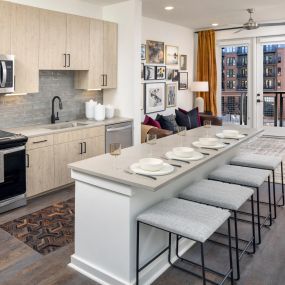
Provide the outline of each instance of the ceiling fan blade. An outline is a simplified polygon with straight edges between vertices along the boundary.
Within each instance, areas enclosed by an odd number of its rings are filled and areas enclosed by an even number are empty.
[[[277,23],[265,23],[261,24],[263,23],[259,24],[260,27],[273,26],[285,25],[285,22],[281,22]]]

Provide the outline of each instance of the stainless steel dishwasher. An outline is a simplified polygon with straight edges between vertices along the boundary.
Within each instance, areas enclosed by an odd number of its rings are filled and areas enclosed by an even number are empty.
[[[121,123],[109,125],[106,126],[106,137],[105,135],[106,141],[105,149],[106,153],[110,153],[110,144],[115,143],[121,143],[123,149],[132,146],[133,144],[133,126],[132,122],[123,122],[125,123]]]

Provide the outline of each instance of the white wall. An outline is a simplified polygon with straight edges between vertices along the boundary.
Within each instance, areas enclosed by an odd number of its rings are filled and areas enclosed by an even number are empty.
[[[10,2],[41,8],[56,11],[73,14],[83,16],[97,18],[102,18],[102,7],[99,6],[94,4],[79,0],[7,0]]]
[[[117,110],[120,116],[133,118],[134,122],[134,143],[136,144],[140,143],[140,84],[140,55],[141,33],[141,25],[142,5],[141,0],[130,0],[105,7],[103,9],[103,19],[106,20],[118,23],[118,79],[117,90],[104,90],[104,104],[113,104]]]
[[[193,74],[194,70],[193,66],[194,58],[194,33],[191,29],[173,24],[148,18],[143,16],[142,21],[142,43],[146,44],[146,40],[154,40],[163,42],[167,45],[179,46],[179,54],[186,54],[188,60],[187,64],[188,72],[188,82],[189,86],[193,79]],[[192,93],[188,90],[178,90],[177,106],[187,110],[191,109],[193,104],[193,100]],[[174,114],[174,108],[167,108],[165,112],[161,112],[161,114]],[[168,66],[174,69],[179,69],[179,66]],[[150,116],[155,117],[157,114],[150,114]],[[141,88],[141,94],[143,89]]]

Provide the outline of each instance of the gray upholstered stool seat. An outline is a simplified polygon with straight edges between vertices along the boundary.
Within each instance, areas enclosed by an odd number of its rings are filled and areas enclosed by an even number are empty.
[[[261,169],[274,170],[281,164],[282,160],[281,158],[273,156],[262,155],[256,154],[241,154],[236,156],[232,159],[230,163],[233,165],[237,165],[247,167],[257,168]]]
[[[260,187],[270,174],[270,171],[261,169],[250,168],[232,165],[224,165],[215,170],[209,174],[209,179],[221,181],[236,184],[242,185],[250,187]]]
[[[173,198],[166,200],[159,203],[150,208],[137,217],[138,221],[185,237],[198,242],[204,243],[230,216],[229,211],[209,206],[183,200],[176,198]]]
[[[198,182],[191,185],[180,193],[179,197],[183,199],[190,200],[195,202],[202,203],[219,207],[231,210],[237,210],[253,195],[254,191],[250,188],[245,187],[237,185],[225,183],[217,181],[207,180],[202,180]]]

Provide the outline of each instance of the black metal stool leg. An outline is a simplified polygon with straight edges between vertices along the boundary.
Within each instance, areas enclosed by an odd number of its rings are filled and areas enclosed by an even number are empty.
[[[275,176],[275,172],[273,169],[272,173],[273,181],[273,194],[274,210],[274,214],[273,219],[276,219],[277,215],[277,211],[276,198],[276,189]]]
[[[256,251],[256,245],[255,230],[255,222],[254,207],[253,194],[251,198],[251,202],[252,218],[252,225],[253,241],[253,255]]]
[[[273,225],[272,224],[272,218],[271,203],[271,187],[270,182],[271,184],[270,179],[270,174],[268,177],[268,201],[269,199],[268,203],[269,201],[268,207],[269,205],[269,216],[270,222],[269,226]]]
[[[139,285],[139,224],[141,223],[137,222],[137,234],[136,249],[136,284]]]
[[[231,285],[235,284],[234,283],[233,269],[232,252],[232,248],[231,241],[232,237],[231,236],[231,228],[230,219],[228,219],[228,237],[229,253],[230,268],[231,272]]]
[[[237,212],[235,211],[233,211],[234,217],[234,221],[235,235],[235,239],[236,255],[236,262],[237,278],[236,276],[235,280],[239,280],[240,278],[240,270],[239,253],[239,242],[238,235],[237,218]]]
[[[202,277],[203,285],[207,285],[206,284],[205,268],[204,253],[204,248],[203,243],[200,243],[201,251],[201,261]]]
[[[258,223],[257,221],[258,225],[258,243],[256,244],[261,244],[261,230],[260,215],[260,207],[259,192],[259,188],[255,188],[257,189],[257,213]]]

